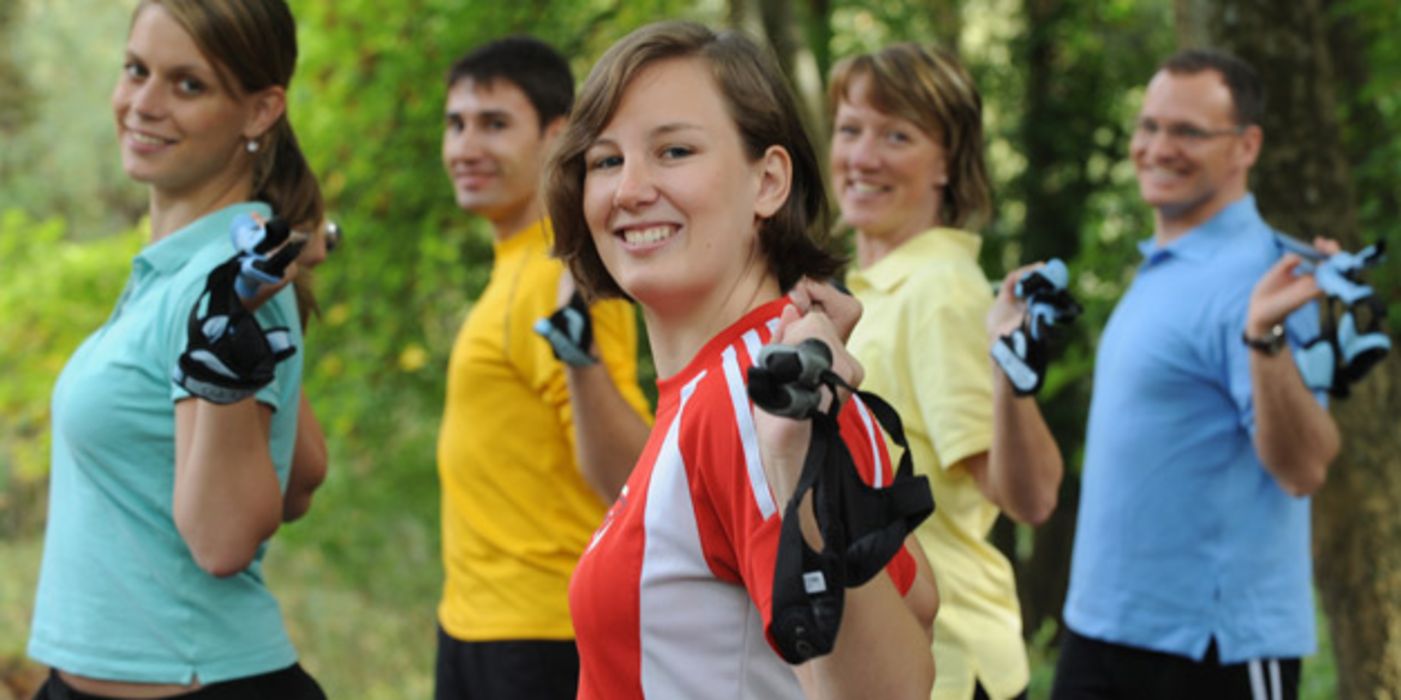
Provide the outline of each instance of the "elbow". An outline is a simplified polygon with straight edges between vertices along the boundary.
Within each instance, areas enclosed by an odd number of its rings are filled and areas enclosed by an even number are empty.
[[[231,547],[204,547],[196,549],[192,547],[191,552],[196,563],[201,570],[216,578],[225,578],[233,576],[243,571],[251,564],[256,553],[256,547],[243,549]]]
[[[276,513],[237,524],[204,522],[194,517],[177,517],[176,525],[196,565],[211,576],[225,578],[240,573],[252,563],[262,543],[272,536],[281,522]]]
[[[1025,508],[1019,514],[1013,514],[1013,519],[1024,524],[1034,527],[1039,527],[1049,520],[1053,514],[1057,505],[1057,496],[1053,494],[1048,498],[1043,498]]]
[[[1320,490],[1326,482],[1326,466],[1320,466],[1315,468],[1300,469],[1294,474],[1287,478],[1277,476],[1276,481],[1287,494],[1296,498],[1301,498],[1311,496]]]

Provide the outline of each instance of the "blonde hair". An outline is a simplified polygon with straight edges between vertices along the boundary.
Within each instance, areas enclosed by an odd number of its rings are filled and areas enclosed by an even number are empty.
[[[915,43],[900,43],[877,52],[845,58],[833,67],[828,94],[828,108],[833,115],[841,102],[848,100],[851,87],[861,77],[869,78],[869,97],[876,110],[910,121],[943,146],[946,155],[949,181],[940,204],[941,223],[958,228],[975,228],[988,222],[992,210],[991,189],[983,152],[984,146],[981,97],[970,75],[951,52],[941,49],[927,49]]]

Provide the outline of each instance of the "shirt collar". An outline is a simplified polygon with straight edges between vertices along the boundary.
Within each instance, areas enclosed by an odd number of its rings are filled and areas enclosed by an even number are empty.
[[[1262,223],[1253,194],[1247,194],[1224,208],[1209,220],[1190,230],[1179,238],[1164,246],[1158,246],[1153,236],[1139,242],[1138,246],[1147,263],[1155,263],[1170,256],[1199,261],[1209,259],[1230,238],[1251,228],[1253,224]]]
[[[912,274],[927,267],[931,258],[968,258],[976,261],[982,241],[978,235],[956,229],[939,227],[931,229],[916,235],[875,263],[864,269],[851,271],[848,276],[848,283],[855,292],[869,287],[885,293],[896,287]]]
[[[143,248],[136,257],[136,261],[159,273],[167,273],[177,271],[200,251],[219,239],[229,240],[229,228],[234,218],[242,214],[257,213],[265,219],[271,217],[271,208],[263,202],[244,202],[228,206],[199,218],[173,233]]]
[[[503,240],[493,239],[493,254],[498,258],[542,244],[549,247],[553,241],[553,230],[548,218],[542,218],[531,225],[514,233]]]

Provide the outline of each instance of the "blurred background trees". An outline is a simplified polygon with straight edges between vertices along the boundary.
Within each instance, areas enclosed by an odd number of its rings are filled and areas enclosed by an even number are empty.
[[[439,585],[435,452],[448,351],[458,325],[487,279],[490,233],[455,208],[439,157],[445,69],[472,45],[507,33],[531,32],[565,50],[581,79],[608,44],[643,23],[666,16],[739,27],[771,45],[794,83],[819,146],[826,143],[825,75],[835,59],[901,39],[940,43],[961,53],[983,90],[998,214],[985,233],[984,268],[993,279],[1023,261],[1059,256],[1070,263],[1086,313],[1048,379],[1041,401],[1069,464],[1057,514],[1037,531],[1000,522],[994,536],[1015,560],[1035,667],[1032,697],[1042,697],[1049,679],[1068,569],[1095,339],[1138,262],[1134,243],[1151,232],[1125,152],[1142,89],[1158,61],[1179,46],[1210,45],[1231,48],[1261,68],[1273,96],[1256,188],[1267,219],[1295,235],[1333,234],[1352,248],[1380,238],[1401,245],[1401,7],[1396,0],[1101,0],[519,0],[507,3],[465,3],[454,0],[290,0],[299,22],[302,54],[288,109],[347,241],[318,272],[323,315],[312,323],[307,358],[308,389],[327,429],[333,469],[311,516],[282,532],[267,565],[308,667],[325,680],[332,697],[421,698],[430,694],[434,611]],[[68,352],[110,311],[144,235],[144,192],[121,175],[107,98],[118,73],[132,0],[5,0],[0,5],[0,678],[22,665],[47,492],[48,391]],[[1346,437],[1345,451],[1316,503],[1316,581],[1336,649],[1336,678],[1330,649],[1306,663],[1304,697],[1401,698],[1401,361],[1395,353],[1349,400],[1333,403]],[[1401,323],[1396,256],[1371,278],[1391,304],[1391,329]]]

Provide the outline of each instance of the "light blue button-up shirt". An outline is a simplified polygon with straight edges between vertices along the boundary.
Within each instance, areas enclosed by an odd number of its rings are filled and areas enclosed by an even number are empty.
[[[1116,307],[1099,341],[1069,593],[1064,613],[1069,628],[1086,637],[1202,660],[1213,637],[1223,663],[1306,656],[1315,650],[1314,612],[1311,593],[1310,500],[1287,495],[1255,456],[1248,348],[1241,342],[1250,290],[1282,253],[1274,233],[1260,217],[1252,197],[1247,195],[1172,243],[1159,247],[1151,239],[1140,244],[1145,258],[1132,285]],[[1291,315],[1286,325],[1293,346],[1318,334],[1317,309],[1312,304]]]
[[[137,682],[188,683],[196,677],[205,684],[282,669],[297,661],[277,605],[262,582],[261,547],[252,565],[232,577],[215,578],[198,567],[175,526],[173,516],[175,402],[189,395],[171,381],[171,371],[186,342],[188,316],[211,269],[234,253],[228,232],[232,218],[247,211],[269,215],[265,204],[234,205],[209,215],[147,247],[136,256],[127,286],[110,319],[79,347],[61,373],[52,396],[52,450],[49,519],[29,646],[30,656],[50,666],[88,677]],[[285,489],[296,428],[302,358],[302,352],[278,364],[275,381],[257,394],[258,400],[273,407],[270,450],[280,481]],[[299,349],[301,340],[294,294],[289,287],[259,309],[257,316],[264,328],[288,326]]]

